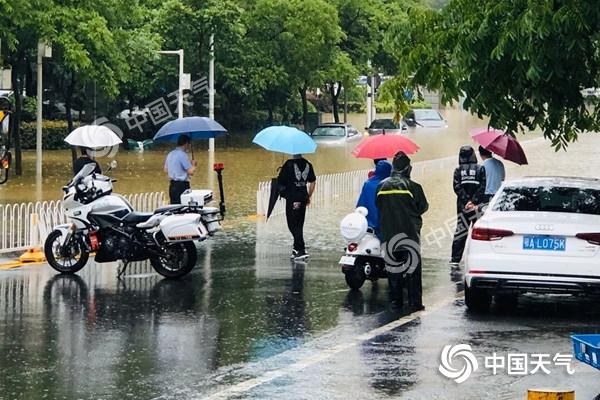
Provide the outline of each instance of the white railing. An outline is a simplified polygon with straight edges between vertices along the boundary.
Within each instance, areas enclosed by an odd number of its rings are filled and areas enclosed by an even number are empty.
[[[321,175],[317,177],[317,182],[316,189],[311,202],[311,207],[325,207],[331,205],[335,205],[338,200],[348,200],[357,199],[363,184],[367,178],[369,170],[359,170],[332,174]],[[433,170],[447,169],[450,177],[454,167],[458,161],[456,156],[450,157],[413,163],[412,177],[416,178],[421,177]],[[268,208],[271,186],[271,181],[259,182],[257,193],[257,215],[265,216]],[[272,216],[284,213],[284,200],[279,199],[272,213]]]
[[[18,251],[36,247],[41,247],[45,238],[54,226],[66,222],[65,216],[61,201],[45,201],[33,203],[0,204],[0,254],[10,252]],[[150,193],[138,193],[123,196],[129,201],[136,211],[151,211],[165,204],[165,196],[163,192],[152,192]]]

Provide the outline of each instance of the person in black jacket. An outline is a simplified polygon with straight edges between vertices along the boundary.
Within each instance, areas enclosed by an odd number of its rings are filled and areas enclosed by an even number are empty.
[[[81,153],[80,157],[76,159],[73,165],[73,174],[75,175],[87,164],[93,163],[95,166],[93,173],[99,174],[103,173],[99,164],[95,159],[91,158],[89,154],[92,153],[92,149],[85,147],[80,148]]]
[[[459,166],[454,170],[453,185],[454,191],[457,196],[457,225],[452,246],[451,264],[457,267],[462,258],[467,238],[469,227],[475,222],[477,215],[477,206],[485,201],[485,194],[486,182],[485,169],[477,163],[477,158],[473,148],[469,145],[461,147],[459,154]]]
[[[305,247],[303,235],[303,229],[305,220],[306,208],[310,203],[311,197],[315,189],[316,177],[312,164],[300,155],[294,155],[292,159],[287,160],[281,168],[278,178],[278,183],[281,188],[281,194],[286,200],[286,216],[288,228],[294,239],[292,254],[292,258],[298,261],[304,260],[308,258]]]
[[[404,152],[398,152],[393,159],[393,170],[390,177],[382,181],[377,188],[376,204],[379,211],[380,229],[384,242],[385,260],[391,294],[395,302],[402,304],[402,286],[407,286],[409,305],[415,310],[422,308],[421,258],[420,249],[420,236],[422,225],[422,215],[427,211],[429,206],[421,185],[411,180],[410,176],[412,169],[411,162]]]

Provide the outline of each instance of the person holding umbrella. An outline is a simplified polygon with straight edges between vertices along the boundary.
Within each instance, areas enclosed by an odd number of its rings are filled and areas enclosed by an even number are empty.
[[[287,160],[281,168],[278,176],[271,186],[271,193],[267,218],[272,213],[275,201],[279,196],[286,198],[286,216],[288,227],[294,239],[292,258],[298,261],[308,259],[303,234],[303,229],[305,220],[306,208],[310,203],[312,195],[316,186],[316,176],[312,164],[300,154],[315,153],[317,146],[316,142],[307,134],[294,127],[282,126],[270,126],[257,133],[253,140],[254,143],[269,151],[277,152],[292,155],[291,159]]]
[[[177,147],[168,154],[165,161],[164,169],[170,179],[169,191],[170,201],[171,204],[181,204],[181,194],[191,187],[189,180],[194,173],[197,166],[196,160],[190,160],[187,153],[191,146],[191,140],[189,136],[182,134],[177,137]]]
[[[293,158],[286,161],[281,168],[278,178],[278,183],[282,189],[281,192],[286,201],[286,217],[288,228],[294,239],[293,245],[292,256],[297,261],[306,260],[309,256],[306,252],[303,231],[307,206],[310,205],[310,201],[316,186],[316,176],[312,164],[299,154],[295,154]]]
[[[482,160],[482,165],[485,171],[486,179],[486,183],[484,199],[484,203],[488,203],[498,190],[505,179],[505,171],[504,164],[499,160],[493,157],[492,152],[486,149],[482,146],[479,146],[479,153]]]
[[[74,161],[73,166],[73,176],[77,175],[85,165],[91,163],[95,164],[95,168],[93,173],[100,174],[103,173],[99,164],[94,158],[90,157],[90,152],[92,152],[92,149],[85,147],[80,147],[81,156]]]
[[[169,192],[171,204],[181,204],[180,196],[186,190],[190,188],[190,176],[194,174],[197,164],[193,156],[192,139],[209,139],[218,137],[227,133],[226,129],[216,121],[210,118],[205,117],[191,116],[170,121],[162,126],[152,139],[155,141],[176,141],[177,147],[168,154],[166,159],[164,168],[170,179]],[[224,196],[220,171],[214,170],[217,171],[219,180],[219,189],[221,193],[221,212],[224,213]],[[187,154],[188,150],[192,154],[191,161]]]

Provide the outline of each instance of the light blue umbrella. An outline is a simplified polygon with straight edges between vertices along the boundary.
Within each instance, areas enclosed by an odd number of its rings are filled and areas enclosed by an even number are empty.
[[[306,133],[296,128],[285,126],[272,126],[262,130],[254,137],[253,142],[270,151],[284,153],[293,155],[297,154],[315,153],[317,146],[316,142]]]
[[[176,141],[180,134],[185,134],[192,139],[205,139],[217,137],[226,133],[226,129],[213,119],[205,117],[192,116],[194,117],[187,117],[174,120],[167,123],[161,127],[154,137],[154,141]]]

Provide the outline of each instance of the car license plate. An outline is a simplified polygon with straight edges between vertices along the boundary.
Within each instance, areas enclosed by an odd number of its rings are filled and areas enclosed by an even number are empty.
[[[342,256],[339,262],[339,264],[344,265],[352,265],[352,267],[355,263],[356,258],[351,256]]]
[[[566,238],[561,236],[554,236],[534,235],[529,236],[524,236],[523,241],[523,250],[534,250],[557,251],[566,251]]]

